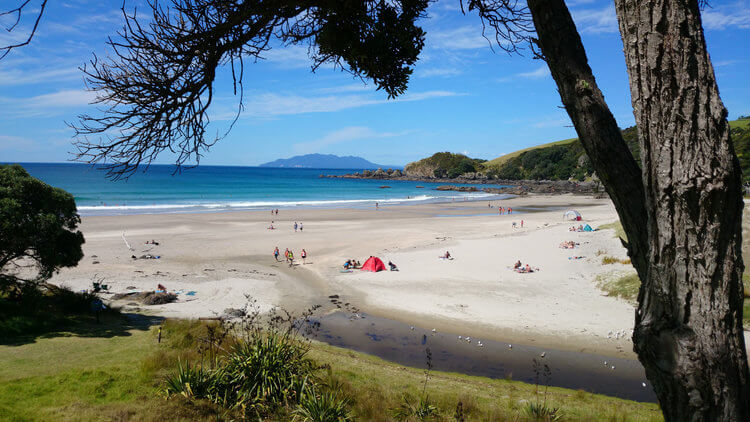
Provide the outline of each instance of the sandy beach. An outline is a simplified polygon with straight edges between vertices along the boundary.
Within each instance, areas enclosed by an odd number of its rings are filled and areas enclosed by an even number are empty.
[[[484,201],[381,207],[377,209],[284,209],[272,217],[269,210],[221,213],[102,216],[83,217],[81,229],[86,237],[85,256],[78,267],[61,271],[51,282],[78,290],[90,288],[94,279],[103,278],[112,293],[155,289],[159,283],[178,293],[179,301],[164,305],[146,306],[125,300],[115,305],[157,315],[192,318],[222,315],[226,309],[242,307],[250,296],[263,311],[278,306],[298,312],[317,303],[323,305],[323,312],[337,309],[327,298],[334,293],[361,311],[407,323],[483,338],[624,357],[634,357],[629,339],[635,308],[624,300],[608,297],[596,287],[597,277],[614,277],[634,271],[626,264],[601,265],[603,255],[626,259],[626,253],[611,229],[587,233],[569,232],[572,223],[561,218],[565,209],[577,209],[592,228],[617,220],[610,201],[574,195],[530,196],[492,202],[493,209]],[[352,257],[364,262],[370,255],[398,264],[399,272],[341,272],[343,262]],[[519,274],[510,269],[517,260],[540,270],[529,274]],[[283,262],[284,248],[293,250],[299,264],[291,268]],[[561,249],[559,243],[570,240],[581,243],[576,249]],[[496,205],[515,209],[512,215],[499,215]],[[282,250],[282,262],[275,262],[272,252],[276,245]],[[309,253],[304,266],[299,258],[302,247]],[[294,232],[293,222],[302,222],[304,230]],[[149,254],[160,259],[131,259]],[[449,250],[452,260],[437,258]],[[147,240],[156,240],[160,245],[146,245]],[[267,229],[273,219],[276,230]]]

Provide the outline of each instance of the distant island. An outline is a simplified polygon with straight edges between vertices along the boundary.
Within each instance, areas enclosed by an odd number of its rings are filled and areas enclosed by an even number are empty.
[[[360,157],[352,156],[338,156],[330,154],[307,154],[292,157],[287,159],[279,159],[266,163],[260,165],[260,167],[295,168],[311,168],[334,169],[366,169],[391,168],[401,168],[398,166],[387,166],[373,163]]]

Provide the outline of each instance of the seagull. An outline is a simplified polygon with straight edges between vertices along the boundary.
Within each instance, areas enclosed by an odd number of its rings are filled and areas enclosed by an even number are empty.
[[[611,366],[611,370],[614,370],[615,368],[615,366]]]
[[[434,327],[432,330],[432,333],[435,333],[436,331],[436,330]]]
[[[604,361],[604,366],[607,366],[607,361]]]
[[[642,384],[643,387],[646,387],[646,383],[644,381]]]
[[[545,357],[546,353],[547,352],[542,352],[540,356],[543,358]]]
[[[508,348],[511,349],[512,349],[512,344],[508,344]]]
[[[414,330],[414,326],[410,326],[410,330]]]
[[[462,338],[461,334],[460,336],[459,334],[458,339],[461,340]]]

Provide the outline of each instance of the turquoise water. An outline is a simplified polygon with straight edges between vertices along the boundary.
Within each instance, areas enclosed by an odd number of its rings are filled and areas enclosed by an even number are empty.
[[[385,205],[470,199],[491,199],[499,196],[480,192],[468,193],[433,190],[439,183],[402,181],[320,178],[320,174],[345,174],[358,170],[324,169],[297,169],[219,166],[201,166],[185,169],[181,173],[173,174],[174,167],[167,165],[152,165],[146,173],[136,173],[129,180],[114,181],[107,179],[103,171],[81,164],[59,163],[21,163],[23,167],[33,176],[74,195],[79,211],[83,215],[104,215],[219,211],[303,207],[371,207],[376,202]],[[479,187],[496,185],[474,185]]]

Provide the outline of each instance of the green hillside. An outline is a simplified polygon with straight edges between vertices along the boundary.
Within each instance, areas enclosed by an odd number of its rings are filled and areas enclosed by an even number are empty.
[[[499,157],[492,160],[486,162],[484,166],[492,167],[496,167],[501,165],[508,160],[516,157],[525,152],[530,150],[543,148],[562,145],[566,145],[574,142],[578,140],[578,138],[571,138],[569,139],[552,142],[527,148],[503,155]]]
[[[418,161],[407,164],[404,168],[404,172],[408,175],[421,177],[454,178],[466,173],[473,173],[484,170],[482,164],[485,160],[468,158],[466,155],[447,152],[438,152],[431,156]]]
[[[545,144],[517,151],[483,163],[484,171],[490,178],[496,178],[514,180],[565,180],[569,179],[584,180],[592,175],[594,171],[581,143],[577,138],[573,138]],[[743,180],[750,183],[750,116],[743,116],[738,119],[730,122],[732,129],[732,137],[744,176]],[[637,138],[637,131],[635,127],[630,127],[622,131],[623,137],[634,156],[638,161],[640,153]]]

